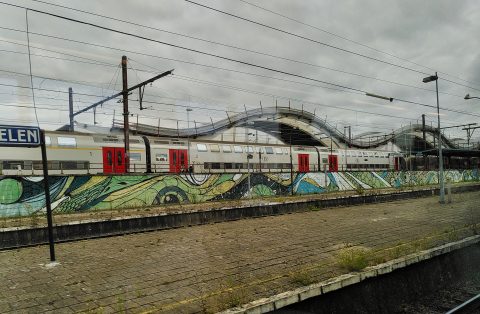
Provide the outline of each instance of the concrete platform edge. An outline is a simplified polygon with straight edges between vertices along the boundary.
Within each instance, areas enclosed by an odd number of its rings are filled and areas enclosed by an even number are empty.
[[[254,301],[239,307],[234,308],[221,312],[221,314],[258,313],[265,313],[274,310],[314,297],[343,288],[350,285],[359,283],[368,278],[373,278],[425,260],[479,243],[480,243],[480,235],[476,235],[427,250],[412,254],[381,264],[366,268],[363,272],[345,274],[325,281],[278,294],[270,297]]]

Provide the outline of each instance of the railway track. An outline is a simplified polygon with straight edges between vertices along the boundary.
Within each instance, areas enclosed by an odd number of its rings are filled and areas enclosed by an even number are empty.
[[[445,313],[448,314],[458,314],[475,313],[479,313],[480,311],[480,294],[476,294],[461,304],[452,309]]]
[[[402,306],[402,310],[396,313],[427,313],[432,314],[436,313],[461,314],[480,313],[480,275],[474,274],[471,279],[459,282],[449,287],[446,287],[415,302]]]

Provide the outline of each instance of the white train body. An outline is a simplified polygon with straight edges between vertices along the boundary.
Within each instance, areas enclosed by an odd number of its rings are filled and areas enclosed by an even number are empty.
[[[349,149],[329,149],[324,147],[277,145],[271,144],[206,141],[138,136],[130,136],[130,161],[128,173],[177,173],[190,171],[195,173],[254,172],[293,172],[363,170],[399,170],[403,156],[395,152]],[[83,174],[119,174],[127,172],[125,166],[124,137],[113,135],[69,133],[61,132],[46,132],[47,153],[49,173],[56,175]],[[0,149],[0,175],[42,175],[42,166],[40,148],[22,148],[9,147]]]

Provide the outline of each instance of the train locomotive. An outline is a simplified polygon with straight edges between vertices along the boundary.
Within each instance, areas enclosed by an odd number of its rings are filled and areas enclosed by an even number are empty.
[[[45,139],[47,150],[49,174],[56,175],[99,174],[149,173],[223,173],[268,172],[295,172],[359,170],[402,170],[405,166],[405,157],[397,152],[389,151],[348,149],[330,149],[324,147],[217,141],[179,138],[168,138],[130,135],[129,165],[127,170],[123,136],[107,134],[90,134],[70,132],[47,131]],[[17,147],[0,149],[0,175],[42,175],[42,165],[40,148],[28,148]]]

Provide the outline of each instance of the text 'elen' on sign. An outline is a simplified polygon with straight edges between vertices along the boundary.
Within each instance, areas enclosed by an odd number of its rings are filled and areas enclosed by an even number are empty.
[[[40,145],[40,129],[35,127],[23,126],[4,126],[0,125],[0,146],[28,146],[28,147]]]

